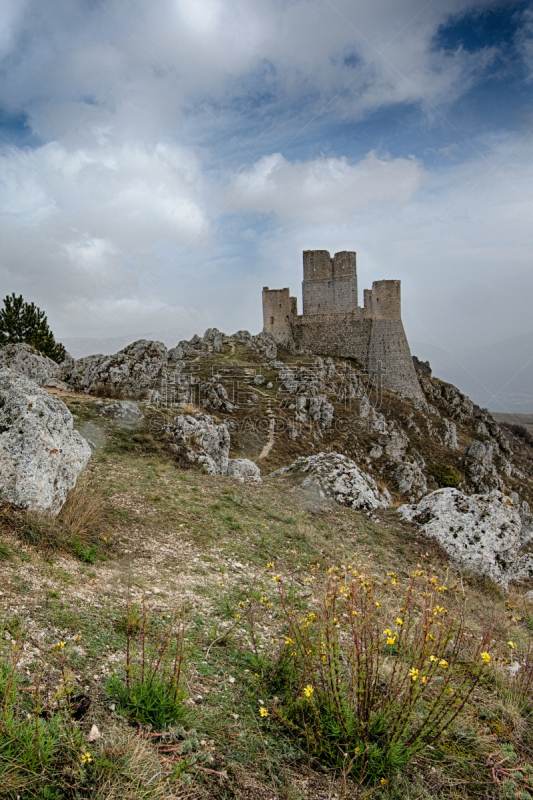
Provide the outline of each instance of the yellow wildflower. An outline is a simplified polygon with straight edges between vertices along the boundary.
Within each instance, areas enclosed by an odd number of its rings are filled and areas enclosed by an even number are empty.
[[[387,645],[394,645],[396,640],[396,635],[392,636],[387,638]]]
[[[92,760],[91,752],[87,751],[82,754],[81,760],[83,764],[87,764],[91,762]]]
[[[305,696],[307,699],[311,698],[312,694],[313,694],[314,690],[313,686],[309,684],[304,688],[303,692]]]
[[[403,625],[403,620],[399,617],[397,618],[396,619],[396,625],[401,626]]]
[[[437,656],[431,655],[430,654],[429,659],[432,662],[437,662],[438,660]]]
[[[272,581],[274,582],[278,582],[280,581],[280,577],[279,574],[272,576]]]
[[[262,707],[260,709],[260,716],[263,717],[268,717],[269,715],[269,714],[266,708]]]
[[[448,667],[448,663],[445,659],[441,659],[439,662],[439,667],[445,669]]]
[[[514,642],[510,641],[507,644],[511,649],[515,649],[516,648],[516,644]]]
[[[411,668],[408,673],[414,682],[418,679],[419,675],[419,670],[415,668]]]
[[[274,567],[274,563],[273,562],[269,562],[268,564],[267,562],[267,568],[272,568]]]
[[[381,608],[381,604],[380,602],[376,602],[375,604],[377,608]]]
[[[392,631],[389,629],[385,629],[383,632],[384,635],[388,636],[392,636]]]
[[[480,655],[481,659],[488,665],[489,665],[491,661],[491,658],[490,654],[486,652],[482,652]]]

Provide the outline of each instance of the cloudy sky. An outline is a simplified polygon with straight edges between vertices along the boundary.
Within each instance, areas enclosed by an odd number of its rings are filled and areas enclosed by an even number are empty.
[[[57,337],[106,337],[177,328],[191,335],[212,325],[226,331],[261,329],[261,287],[288,287],[300,294],[302,249],[357,250],[360,291],[379,278],[402,279],[404,323],[410,340],[453,353],[533,332],[532,206],[533,184],[533,7],[518,0],[169,0],[1,0],[0,19],[0,280],[2,295],[15,290],[45,309]]]

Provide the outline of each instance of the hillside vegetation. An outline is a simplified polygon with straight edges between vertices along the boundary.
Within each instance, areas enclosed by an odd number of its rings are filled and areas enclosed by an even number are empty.
[[[167,385],[136,423],[106,417],[101,411],[112,399],[56,389],[74,416],[75,426],[93,445],[93,457],[57,518],[23,512],[4,502],[0,511],[0,797],[47,800],[134,798],[187,798],[303,800],[307,798],[533,798],[533,603],[527,596],[528,584],[512,585],[507,593],[487,579],[457,574],[437,545],[399,517],[394,508],[442,485],[515,491],[526,503],[533,500],[530,444],[516,441],[452,386],[431,377],[420,379],[432,411],[369,383],[355,364],[329,360],[304,364],[286,352],[268,361],[258,351],[237,341],[187,354],[175,374],[171,364]],[[339,505],[292,474],[267,477],[300,456],[331,450],[354,457],[394,498],[391,508],[365,512]],[[199,409],[229,423],[233,458],[251,458],[261,467],[262,483],[204,474],[177,455],[164,427],[176,413],[193,413]],[[491,462],[466,454],[473,442],[491,443]]]

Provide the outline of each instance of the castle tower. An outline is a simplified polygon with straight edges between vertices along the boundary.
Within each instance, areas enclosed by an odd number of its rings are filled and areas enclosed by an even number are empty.
[[[302,285],[303,305],[303,315],[307,316],[319,314],[336,314],[349,312],[358,307],[356,259],[356,252],[343,251],[338,253],[331,259],[329,251],[323,250],[303,252],[303,265],[304,277]]]
[[[423,396],[418,382],[401,316],[401,282],[396,280],[373,281],[371,293],[365,293],[365,306],[370,303],[372,319],[372,326],[368,351],[367,371],[377,379],[383,381],[383,385],[401,395],[422,400]]]
[[[297,316],[297,297],[291,297],[289,288],[274,290],[270,290],[269,287],[264,287],[262,296],[263,304],[263,328],[264,332],[270,333],[278,344],[289,347],[292,342],[291,320]]]

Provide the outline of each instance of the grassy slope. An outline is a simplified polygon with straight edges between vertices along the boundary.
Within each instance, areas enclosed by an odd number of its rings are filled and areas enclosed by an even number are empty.
[[[92,698],[91,710],[81,724],[88,731],[94,722],[105,735],[95,747],[105,748],[122,735],[131,747],[137,746],[124,721],[112,711],[104,688],[105,678],[124,662],[125,638],[121,629],[128,594],[139,603],[144,598],[149,609],[158,617],[182,608],[186,616],[189,654],[187,681],[192,723],[202,736],[215,743],[215,769],[229,777],[201,773],[194,778],[197,789],[214,798],[327,798],[342,790],[336,776],[312,769],[285,734],[258,723],[257,702],[249,693],[248,639],[236,616],[241,602],[254,591],[267,594],[274,604],[262,619],[264,647],[281,632],[273,586],[265,565],[272,562],[280,575],[295,577],[297,590],[305,593],[304,575],[316,558],[334,564],[355,553],[371,573],[383,578],[388,570],[399,574],[401,582],[407,579],[424,552],[436,568],[447,567],[443,553],[388,511],[371,518],[305,492],[296,482],[268,479],[258,485],[181,469],[147,427],[131,431],[103,420],[93,400],[66,396],[78,428],[90,432],[102,445],[89,467],[94,488],[103,494],[108,528],[101,559],[86,565],[70,556],[22,545],[15,531],[3,526],[0,550],[0,651],[7,657],[19,630],[24,631],[25,643],[21,667],[30,680],[39,658],[59,640],[70,642],[77,687]],[[425,753],[394,786],[377,790],[374,797],[428,798],[515,797],[517,787],[497,783],[485,762],[491,753],[509,754],[520,764],[532,761],[533,737],[530,720],[519,714],[513,696],[497,695],[489,686],[470,706],[442,747]],[[469,625],[478,631],[492,624],[503,642],[510,638],[525,647],[533,632],[533,605],[520,598],[524,590],[513,588],[506,599],[493,584],[474,582],[467,588]],[[297,455],[306,443],[276,446],[263,473]],[[260,436],[252,441],[244,435],[236,442],[247,455],[264,444]],[[186,796],[176,785],[168,789],[168,796]]]

